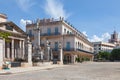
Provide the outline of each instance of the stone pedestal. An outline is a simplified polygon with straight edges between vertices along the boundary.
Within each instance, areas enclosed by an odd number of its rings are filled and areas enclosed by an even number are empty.
[[[50,47],[51,46],[47,45],[47,60],[50,61]]]
[[[30,40],[28,36],[27,47],[27,52],[28,58],[27,56],[28,61],[28,65],[31,66],[32,66],[32,45],[30,41],[28,40]]]

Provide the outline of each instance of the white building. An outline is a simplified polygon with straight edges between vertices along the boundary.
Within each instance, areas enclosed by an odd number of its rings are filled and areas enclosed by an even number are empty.
[[[8,21],[7,18],[8,17],[4,14],[0,14],[0,32],[5,33],[9,33],[12,35],[8,36],[8,40],[9,40],[8,42],[4,39],[1,37],[0,38],[0,68],[2,68],[3,62],[8,61],[12,62],[12,60],[13,62],[15,58],[24,58],[25,52],[25,41],[26,37],[27,37],[25,32],[21,29],[14,23],[12,21]]]
[[[93,42],[94,46],[94,53],[96,54],[100,52],[101,51],[111,52],[114,48],[116,45],[111,43],[103,42]]]
[[[71,25],[65,21],[64,22],[63,18],[58,19],[60,20],[48,19],[44,19],[40,20],[39,26],[41,30],[41,45],[45,46],[47,39],[50,43],[50,45],[53,51],[53,58],[57,60],[59,60],[59,56],[58,45],[60,41],[62,44],[63,53],[64,57],[64,61],[68,62],[69,63],[73,63],[75,62],[75,58],[78,57],[82,57],[80,58],[85,57],[90,58],[91,61],[93,58],[93,54],[94,48],[93,50],[93,45],[92,43],[88,41],[87,37]],[[31,23],[33,24],[27,24],[26,28],[27,32],[31,38],[32,43],[34,47],[38,44],[37,41],[37,34],[35,30],[34,29],[36,25],[36,23]]]

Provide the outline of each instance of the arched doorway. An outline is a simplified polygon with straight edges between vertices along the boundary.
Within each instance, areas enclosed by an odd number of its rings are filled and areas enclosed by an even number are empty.
[[[71,55],[70,54],[66,54],[65,56],[64,54],[64,63],[66,64],[71,63]]]

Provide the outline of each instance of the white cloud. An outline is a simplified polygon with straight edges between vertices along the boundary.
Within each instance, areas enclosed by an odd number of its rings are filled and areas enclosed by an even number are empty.
[[[88,36],[86,32],[86,31],[81,32],[86,36]]]
[[[51,17],[55,18],[59,18],[60,16],[66,18],[67,18],[71,15],[67,13],[66,13],[65,9],[62,7],[64,7],[62,3],[61,4],[60,0],[46,0],[44,7],[43,7],[45,11],[45,13]]]
[[[16,0],[16,1],[18,5],[22,10],[26,12],[34,5],[35,5],[35,1],[34,3],[33,0]]]
[[[31,20],[27,20],[21,19],[20,21],[20,25],[22,29],[22,30],[26,31],[26,23],[30,23],[29,24],[33,22]]]
[[[101,41],[108,42],[108,41],[110,38],[110,34],[107,32],[103,34],[99,37],[97,35],[93,35],[91,39],[88,39],[92,42],[94,42]]]

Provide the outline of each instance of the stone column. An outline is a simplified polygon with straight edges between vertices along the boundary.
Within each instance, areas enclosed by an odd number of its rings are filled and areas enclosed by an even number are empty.
[[[50,48],[48,40],[47,43],[47,60],[50,61]]]
[[[18,57],[21,58],[22,58],[21,54],[22,56],[21,51],[21,39],[19,42],[19,53]]]
[[[24,60],[25,56],[24,58],[25,54],[25,44],[24,43],[25,41],[23,39],[22,51],[22,57]]]
[[[27,50],[28,58],[27,57],[28,61],[29,66],[32,66],[32,42],[31,44],[30,39],[28,35],[27,42]]]
[[[12,39],[11,47],[12,49],[12,60],[14,60],[14,39]]]
[[[4,51],[3,46],[3,39],[0,38],[0,50],[1,48],[0,53],[0,69],[2,69],[3,61],[3,49]]]
[[[72,58],[71,61],[72,63],[76,63],[75,62],[76,55],[72,54],[71,57]]]
[[[10,59],[10,46],[8,42],[7,43],[7,59]]]
[[[62,43],[59,43],[59,47],[60,59],[60,64],[63,64],[63,50],[61,44]]]
[[[7,58],[5,56],[5,46],[6,48],[5,43],[5,39],[3,39],[3,59]]]

